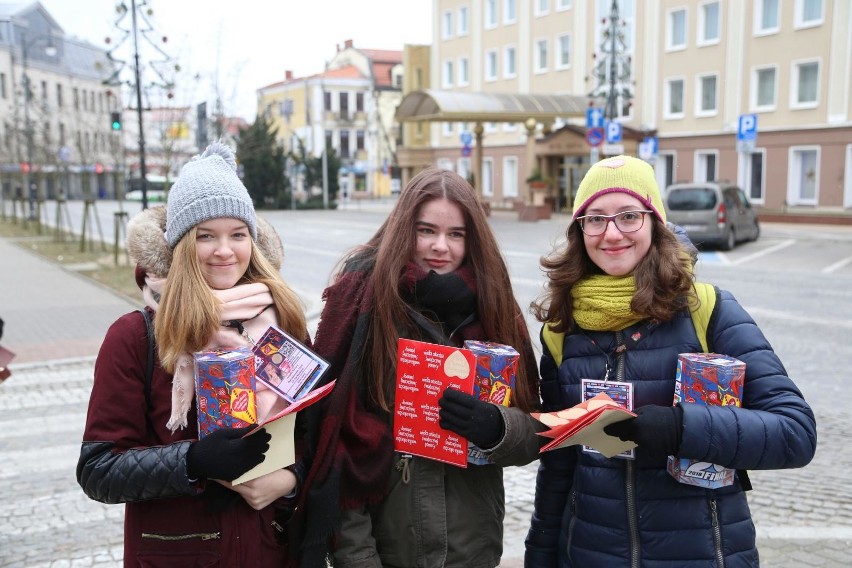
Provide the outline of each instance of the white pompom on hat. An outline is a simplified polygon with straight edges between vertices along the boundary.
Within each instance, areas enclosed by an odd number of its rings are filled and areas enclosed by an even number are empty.
[[[234,153],[228,146],[218,141],[210,144],[202,154],[194,156],[182,169],[178,179],[169,191],[167,207],[167,217],[165,238],[172,249],[190,229],[200,223],[214,218],[234,218],[242,220],[247,224],[253,239],[257,239],[256,216],[252,200],[236,172],[236,161]]]

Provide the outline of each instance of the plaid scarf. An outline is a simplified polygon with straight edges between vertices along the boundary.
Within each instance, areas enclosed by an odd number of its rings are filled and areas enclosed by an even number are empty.
[[[325,567],[330,541],[339,526],[341,509],[351,509],[381,502],[387,494],[389,476],[393,463],[392,415],[367,407],[367,385],[361,374],[361,362],[366,350],[366,339],[374,308],[373,259],[354,259],[348,263],[334,284],[322,293],[325,305],[313,348],[331,364],[326,379],[337,378],[336,387],[326,399],[307,409],[308,436],[313,440],[308,472],[299,494],[297,517],[288,529],[296,532],[292,540],[301,544],[300,565],[304,567]],[[428,318],[443,322],[444,336],[450,334],[454,323],[462,325],[457,342],[481,337],[482,331],[478,321],[464,325],[464,318],[476,310],[476,292],[471,272],[464,267],[449,275],[428,274],[410,263],[400,277],[400,293],[409,304]],[[434,338],[426,331],[424,340],[435,342]]]

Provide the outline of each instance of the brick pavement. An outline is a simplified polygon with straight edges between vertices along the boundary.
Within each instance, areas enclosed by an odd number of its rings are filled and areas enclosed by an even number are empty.
[[[13,376],[0,387],[0,524],[0,568],[120,567],[123,507],[98,504],[86,498],[75,482],[75,468],[91,384],[94,355],[109,324],[119,315],[137,306],[105,289],[0,239],[3,270],[0,274],[0,311],[7,323],[3,342],[21,355],[12,365]],[[752,472],[755,489],[749,496],[758,533],[763,568],[822,567],[831,568],[849,565],[849,551],[852,544],[852,487],[845,481],[849,457],[836,449],[848,447],[852,426],[842,409],[817,409],[820,443],[814,463],[801,470]],[[505,469],[507,504],[503,567],[522,567],[523,539],[531,512],[535,472],[535,465]]]

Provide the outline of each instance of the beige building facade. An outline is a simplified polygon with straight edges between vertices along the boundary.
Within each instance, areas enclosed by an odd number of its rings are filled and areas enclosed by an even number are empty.
[[[283,81],[265,86],[257,91],[259,116],[266,116],[277,130],[277,136],[285,152],[296,151],[301,143],[309,156],[320,157],[326,143],[336,151],[341,160],[340,183],[341,199],[348,199],[362,195],[387,196],[395,190],[393,176],[397,161],[396,154],[397,126],[394,121],[394,112],[401,99],[403,75],[402,51],[362,49],[355,46],[351,40],[345,40],[322,72],[306,77],[295,77],[288,70]]]
[[[764,215],[820,212],[852,221],[852,41],[852,3],[845,0],[617,0],[619,20],[615,35],[607,33],[613,0],[433,0],[433,32],[427,88],[469,92],[592,95],[593,104],[623,126],[623,141],[610,149],[639,154],[639,141],[655,136],[657,153],[651,157],[661,185],[687,180],[730,180],[738,182]],[[586,122],[573,118],[535,126],[535,154],[530,158],[526,143],[528,131],[523,124],[484,124],[483,192],[498,206],[522,200],[524,180],[535,168],[551,179],[551,200],[557,208],[570,207],[572,192],[589,163],[597,157],[585,140]],[[431,161],[466,175],[471,170],[460,138],[474,126],[460,122],[422,125],[430,132]],[[606,50],[618,41],[615,77],[607,73]],[[404,130],[403,148],[418,147],[410,126]],[[742,120],[746,139],[756,131],[755,139],[737,143]],[[423,52],[417,52],[417,64],[422,67]]]

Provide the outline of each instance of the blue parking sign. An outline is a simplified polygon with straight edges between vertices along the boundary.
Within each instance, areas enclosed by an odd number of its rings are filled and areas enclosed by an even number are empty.
[[[586,125],[587,129],[592,128],[602,128],[604,125],[604,114],[603,109],[595,107],[587,108],[587,123]]]
[[[744,114],[739,116],[738,124],[737,139],[739,141],[755,140],[757,136],[757,114]]]
[[[606,142],[609,144],[619,144],[622,140],[622,124],[618,122],[614,121],[607,121],[605,130],[606,138]]]

